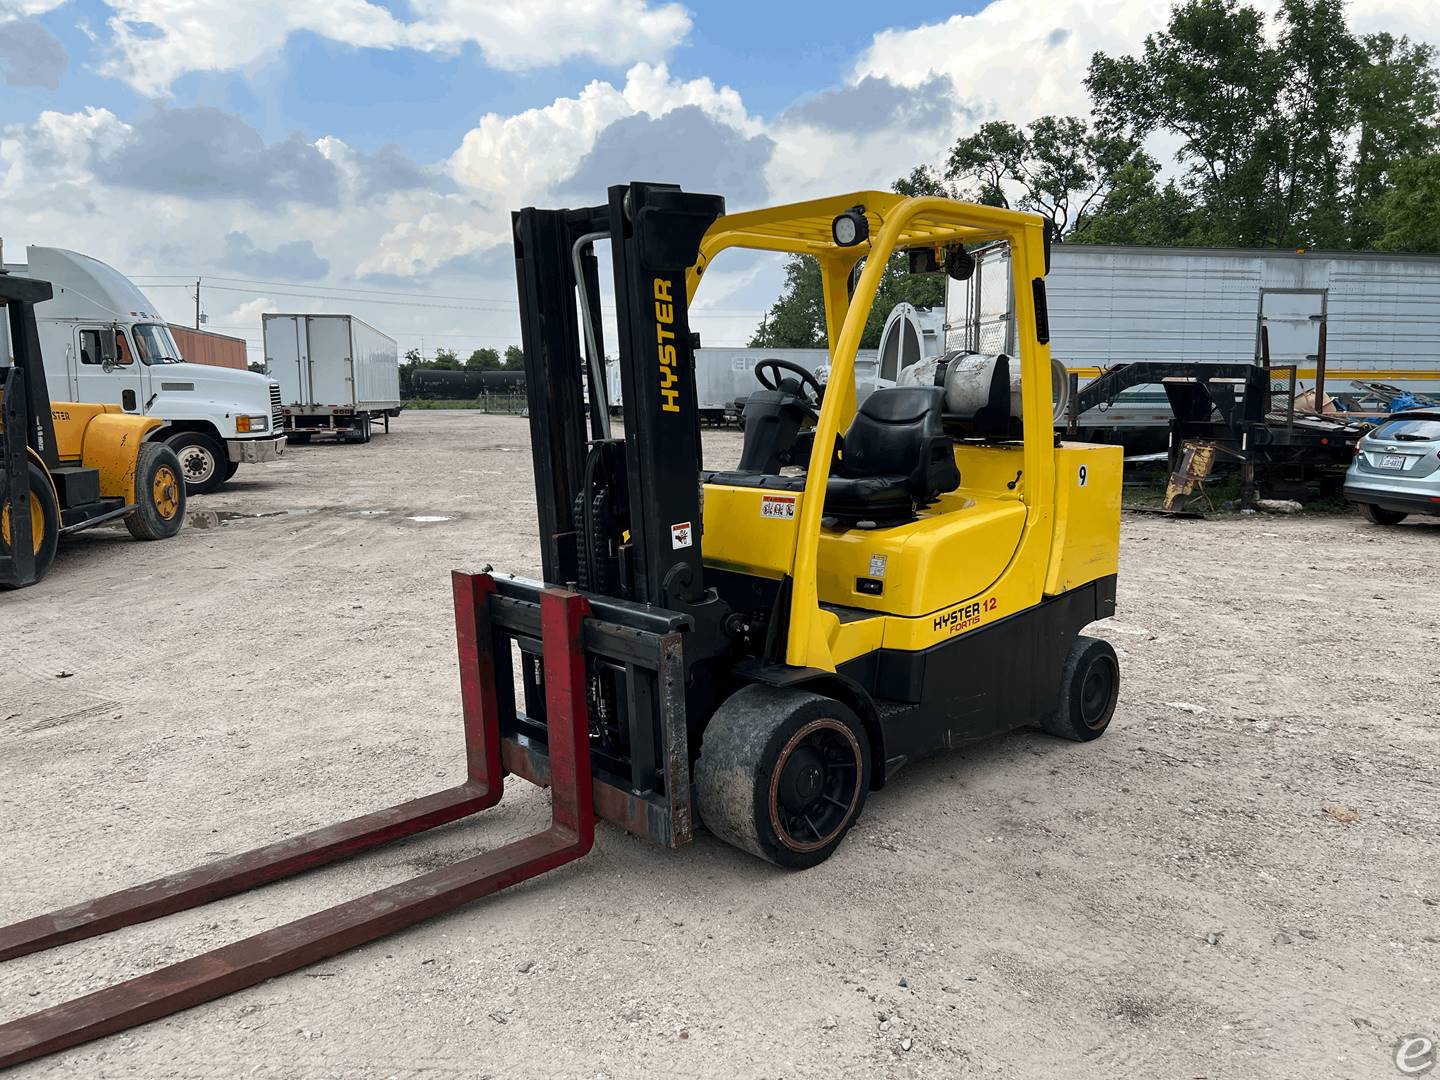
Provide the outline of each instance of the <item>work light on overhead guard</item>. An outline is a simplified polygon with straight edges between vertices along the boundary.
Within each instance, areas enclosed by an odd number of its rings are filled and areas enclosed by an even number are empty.
[[[832,234],[836,245],[844,247],[853,246],[867,239],[869,232],[868,222],[862,207],[855,207],[836,216],[832,222]]]

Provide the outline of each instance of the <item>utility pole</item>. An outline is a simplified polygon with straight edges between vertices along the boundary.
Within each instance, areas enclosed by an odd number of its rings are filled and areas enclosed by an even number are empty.
[[[196,330],[200,330],[201,318],[201,279],[197,277],[195,295],[195,319],[194,326]]]

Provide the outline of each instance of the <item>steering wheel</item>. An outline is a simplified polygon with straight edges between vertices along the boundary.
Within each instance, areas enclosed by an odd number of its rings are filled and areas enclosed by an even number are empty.
[[[787,360],[776,358],[768,358],[758,361],[754,368],[755,377],[765,389],[773,391],[779,390],[780,372],[787,372],[799,378],[803,385],[810,390],[814,400],[817,404],[823,399],[824,389],[812,372],[800,365]],[[771,376],[768,380],[766,372],[771,372]]]

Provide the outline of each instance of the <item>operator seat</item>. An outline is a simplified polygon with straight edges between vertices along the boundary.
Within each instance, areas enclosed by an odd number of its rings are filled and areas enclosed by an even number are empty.
[[[862,403],[844,437],[841,458],[835,462],[826,489],[825,514],[846,523],[872,522],[876,525],[898,524],[913,519],[915,512],[960,486],[960,477],[951,440],[945,433],[942,420],[944,390],[934,386],[908,386],[877,389]]]

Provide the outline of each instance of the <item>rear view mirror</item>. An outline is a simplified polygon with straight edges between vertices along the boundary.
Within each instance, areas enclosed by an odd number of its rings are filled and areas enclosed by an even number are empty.
[[[107,369],[116,365],[118,360],[117,335],[115,327],[104,327],[99,332],[99,338],[102,364]]]

